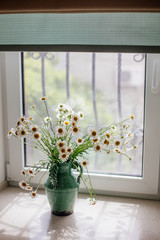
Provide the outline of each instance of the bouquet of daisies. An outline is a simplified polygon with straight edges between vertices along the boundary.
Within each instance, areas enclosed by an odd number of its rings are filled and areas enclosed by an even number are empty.
[[[127,151],[137,148],[132,142],[133,134],[130,130],[129,132],[130,122],[134,119],[133,114],[126,119],[118,123],[113,124],[97,129],[94,127],[88,127],[85,134],[82,134],[80,123],[83,120],[84,116],[83,112],[76,112],[68,105],[60,103],[56,109],[57,114],[56,117],[56,121],[53,121],[49,114],[46,99],[46,97],[42,97],[46,110],[46,116],[43,116],[33,104],[32,108],[41,120],[41,124],[37,125],[33,117],[28,117],[22,116],[17,122],[16,127],[11,129],[8,134],[8,137],[13,136],[15,137],[24,143],[46,154],[48,159],[44,160],[40,160],[31,168],[24,169],[20,172],[25,176],[25,180],[19,182],[19,186],[26,190],[30,190],[32,197],[35,197],[43,176],[42,176],[36,189],[34,191],[31,185],[32,178],[39,173],[41,169],[47,169],[53,183],[53,180],[55,189],[58,185],[57,179],[58,165],[64,162],[71,162],[74,169],[78,171],[83,182],[89,192],[92,201],[94,202],[95,196],[88,170],[88,162],[84,156],[84,155],[88,150],[93,149],[96,153],[103,151],[109,154],[112,152],[125,155],[130,160],[132,159],[127,155]],[[85,168],[87,174],[85,177],[83,173],[83,168]],[[47,171],[43,171],[45,175]],[[87,176],[88,181],[85,180]]]

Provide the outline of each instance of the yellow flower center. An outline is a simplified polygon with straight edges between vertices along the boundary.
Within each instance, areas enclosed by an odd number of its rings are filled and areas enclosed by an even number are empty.
[[[97,132],[96,134],[96,131],[92,131],[91,135],[92,133],[92,136],[96,136]]]
[[[61,151],[63,153],[65,153],[65,148],[62,148]]]
[[[97,145],[96,148],[97,152],[98,151],[101,149],[100,145]]]
[[[76,116],[75,115],[73,119],[75,120],[73,121],[78,121],[78,117]]]
[[[21,133],[21,135],[25,135],[26,134],[25,130],[22,130]]]
[[[63,142],[60,142],[59,145],[60,148],[64,146]]]
[[[39,133],[35,133],[37,134],[34,134],[35,139],[38,139],[40,137]]]
[[[110,134],[108,133],[106,134],[107,138],[110,138]]]
[[[64,159],[68,156],[65,154],[66,153],[62,154],[62,158],[64,158]]]
[[[58,133],[61,133],[59,134],[63,133],[63,129],[61,128],[59,128],[58,131]]]
[[[78,128],[76,127],[74,127],[73,130],[73,132],[78,132]]]
[[[46,97],[42,97],[41,100],[46,100]]]
[[[32,129],[33,132],[36,132],[37,130],[36,126],[35,128],[34,126]]]
[[[104,144],[109,145],[109,142],[106,138],[104,141]]]
[[[121,145],[120,144],[120,141],[116,141],[115,144],[117,146]]]
[[[82,163],[83,166],[86,166],[87,164],[86,160],[85,162],[84,160]]]

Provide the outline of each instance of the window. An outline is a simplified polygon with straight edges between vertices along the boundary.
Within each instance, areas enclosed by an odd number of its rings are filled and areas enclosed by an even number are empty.
[[[48,96],[48,103],[52,117],[55,116],[55,112],[56,104],[63,102],[70,101],[78,111],[84,109],[85,118],[81,125],[84,131],[87,131],[86,127],[92,125],[99,128],[106,124],[107,125],[117,122],[126,118],[131,114],[135,115],[134,126],[137,130],[135,140],[135,144],[139,145],[138,149],[129,153],[129,156],[133,156],[133,161],[129,162],[127,157],[121,155],[115,154],[106,155],[103,151],[100,155],[91,150],[88,156],[90,171],[94,173],[113,174],[120,174],[134,176],[142,176],[142,159],[143,137],[144,94],[145,66],[145,54],[134,54],[109,53],[61,52],[54,52],[33,53],[27,52],[23,54],[23,70],[24,74],[23,78],[24,106],[25,114],[29,115],[33,114],[31,107],[33,104],[40,107],[40,96]],[[26,165],[32,165],[40,159],[46,158],[41,156],[39,152],[27,146],[26,149]]]
[[[104,173],[101,167],[97,164],[105,159],[98,159],[96,155],[93,158],[91,168],[94,188],[103,191],[129,192],[147,194],[157,194],[158,190],[159,163],[158,124],[160,117],[156,110],[158,107],[159,95],[157,94],[158,88],[158,84],[156,75],[157,67],[153,67],[158,63],[160,56],[148,54],[145,62],[145,55],[128,54],[90,53],[75,53],[67,54],[61,52],[54,56],[53,60],[47,60],[45,64],[45,69],[50,68],[56,72],[53,73],[54,79],[59,72],[58,78],[62,78],[62,81],[57,80],[58,84],[61,82],[58,90],[61,94],[62,90],[69,95],[77,96],[75,89],[80,86],[80,97],[78,96],[76,100],[82,99],[82,107],[85,98],[84,93],[89,81],[90,85],[87,92],[90,96],[89,106],[92,106],[91,119],[96,114],[95,109],[91,99],[93,100],[93,80],[98,79],[98,84],[94,90],[96,94],[96,107],[99,112],[97,116],[98,124],[103,124],[101,116],[105,107],[107,113],[105,117],[105,121],[109,121],[117,119],[133,111],[138,117],[138,122],[136,123],[139,128],[139,134],[136,140],[141,142],[136,158],[138,167],[124,171],[123,159],[113,159],[118,165],[109,167],[107,165]],[[8,128],[14,125],[22,111],[21,60],[20,53],[6,53],[4,60],[6,76],[6,82],[8,111]],[[12,181],[19,181],[19,173],[24,164],[24,151],[22,146],[14,140],[9,141],[9,150],[10,162],[8,166],[8,175]],[[24,74],[25,106],[26,114],[30,103],[30,96],[36,101],[38,101],[35,97],[34,90],[27,86],[27,75],[29,71],[33,78],[29,81],[41,81],[40,67],[35,67],[36,71],[30,71],[28,64],[31,60],[33,64],[37,64],[35,59],[36,55],[32,56],[28,53],[24,53]],[[110,84],[111,90],[103,90],[103,79],[106,74],[107,81],[111,80]],[[69,78],[71,88],[66,88],[66,73],[69,69]],[[51,78],[46,71],[46,81],[49,81],[53,84],[55,84]],[[85,72],[82,71],[84,59],[89,59],[85,66]],[[25,163],[31,164],[33,157],[28,158]],[[65,101],[64,94],[60,98],[60,94],[57,94],[61,101]],[[40,91],[41,85],[36,88],[36,94]],[[108,101],[112,104],[106,108],[106,101]],[[69,66],[68,70],[65,64],[68,60]],[[77,87],[74,87],[74,79],[76,79]],[[137,89],[135,98],[135,93],[132,94],[133,89]],[[100,77],[100,71],[105,73]],[[52,96],[52,91],[46,95]],[[54,104],[60,102],[57,98]],[[144,126],[144,136],[142,139],[143,128]],[[142,151],[143,153],[143,168],[142,165]],[[28,89],[33,91],[30,95]],[[113,95],[109,93],[116,90]],[[106,62],[106,67],[101,66]],[[113,97],[118,96],[118,101]],[[30,154],[29,149],[27,149],[27,154]],[[19,79],[19,81],[13,81],[13,79]],[[118,88],[118,84],[122,86]],[[36,61],[43,61],[41,59]],[[107,73],[107,67],[109,70]]]

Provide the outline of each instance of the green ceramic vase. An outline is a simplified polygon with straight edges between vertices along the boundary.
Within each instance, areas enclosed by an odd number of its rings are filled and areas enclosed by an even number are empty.
[[[45,189],[51,209],[52,213],[55,215],[63,216],[72,214],[74,209],[75,200],[76,200],[79,188],[79,182],[72,172],[71,168],[72,166],[71,162],[66,162],[59,165],[57,178],[58,182],[58,188],[54,189],[50,181],[50,180],[49,176],[45,183]]]

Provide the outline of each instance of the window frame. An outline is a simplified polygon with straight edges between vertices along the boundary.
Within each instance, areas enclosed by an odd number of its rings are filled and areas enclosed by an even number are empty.
[[[146,67],[145,101],[144,118],[144,139],[143,168],[143,177],[135,177],[111,175],[97,174],[91,174],[92,183],[94,188],[97,193],[104,194],[120,195],[124,194],[129,196],[137,194],[140,195],[158,195],[159,191],[159,162],[160,148],[159,143],[160,129],[158,129],[160,118],[160,113],[155,109],[158,109],[160,100],[160,94],[153,94],[151,90],[153,75],[153,67],[154,61],[160,62],[160,55],[156,54],[147,54]],[[3,83],[4,98],[4,102],[6,102],[7,109],[4,117],[6,125],[4,134],[7,135],[6,129],[9,130],[15,123],[19,117],[23,114],[22,109],[23,104],[22,99],[22,83],[21,79],[22,75],[21,62],[21,54],[17,52],[5,52],[4,54],[0,53],[3,67]],[[24,169],[24,160],[23,162],[24,151],[23,144],[22,144],[11,137],[7,143],[6,149],[8,157],[7,162],[7,178],[12,186],[21,180],[20,172],[23,167]],[[33,180],[34,184],[38,183],[39,177],[36,176]],[[85,191],[85,187],[81,183],[80,191]],[[155,158],[155,161],[150,161]],[[43,184],[45,180],[44,178],[42,184]]]

